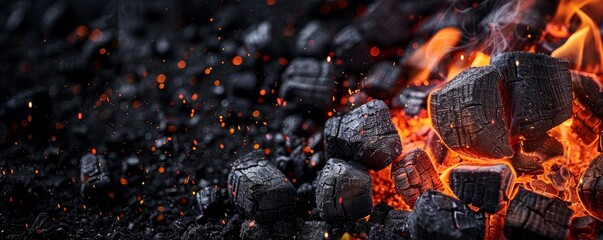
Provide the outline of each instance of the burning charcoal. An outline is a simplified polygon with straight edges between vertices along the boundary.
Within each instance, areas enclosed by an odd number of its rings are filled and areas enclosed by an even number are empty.
[[[503,239],[504,221],[505,221],[506,211],[502,210],[498,212],[493,214],[485,213],[486,219],[486,235],[484,239],[489,240],[498,240]]]
[[[550,169],[549,173],[547,175],[553,185],[559,191],[563,191],[567,188],[566,187],[572,176],[572,174],[569,169],[562,165],[558,164],[554,164]]]
[[[477,158],[495,159],[513,156],[513,150],[510,146],[507,139],[507,131],[504,126],[502,115],[502,105],[497,90],[496,84],[501,77],[499,71],[493,66],[471,68],[459,74],[442,88],[432,93],[430,103],[430,113],[434,128],[446,145],[455,151]]]
[[[547,133],[535,139],[521,141],[521,146],[522,152],[530,156],[537,158],[539,162],[543,162],[557,158],[562,158],[564,154],[564,147],[558,140],[553,137],[549,136]]]
[[[541,54],[522,52],[500,53],[492,57],[491,64],[499,68],[502,72],[503,77],[499,85],[503,102],[503,107],[505,122],[513,143],[521,137],[532,138],[543,135],[550,129],[560,124],[572,116],[572,83],[569,71],[569,62],[565,59],[560,59]]]
[[[568,230],[570,218],[574,212],[563,202],[556,198],[550,198],[530,191],[520,187],[519,191],[511,202],[507,210],[507,214],[504,226],[504,236],[510,239],[540,239],[544,238],[551,239],[564,239]]]
[[[94,155],[90,153],[82,157],[80,165],[81,167],[80,178],[82,183],[81,186],[81,194],[86,197],[88,197],[96,191],[103,188],[107,187],[110,183],[108,170],[107,166],[106,161],[103,156],[99,155]]]
[[[420,195],[431,189],[439,190],[443,191],[444,189],[438,174],[426,152],[419,148],[410,151],[402,157],[398,159],[392,164],[391,173],[391,178],[394,183],[396,192],[402,196],[406,204],[408,204],[412,208]]]
[[[600,154],[592,160],[583,174],[581,178],[577,187],[577,191],[581,202],[590,215],[600,220],[603,219],[603,205],[599,204],[603,201],[603,187],[600,183],[600,179],[603,175],[603,155]]]
[[[310,112],[314,112],[320,114],[324,114],[331,109],[332,101],[331,99],[334,93],[334,69],[332,65],[325,61],[316,60],[308,58],[297,58],[292,61],[283,74],[282,79],[282,85],[279,91],[279,97],[287,101],[287,105],[291,105],[295,108],[304,109]]]
[[[603,131],[602,131],[599,136],[598,152],[603,152]]]
[[[448,149],[441,139],[432,130],[428,135],[426,142],[426,147],[425,151],[434,158],[434,163],[437,170],[440,171],[447,167],[452,166],[453,164],[448,157]]]
[[[433,190],[429,190],[420,196],[413,210],[409,217],[409,230],[413,239],[483,239],[485,234],[485,219],[483,213],[478,213],[473,211],[461,202],[438,191]]]
[[[429,94],[435,85],[431,85],[427,86],[412,86],[404,89],[397,95],[393,97],[392,102],[392,107],[395,108],[404,109],[405,114],[409,116],[415,116],[419,114],[423,109],[427,109],[427,99]]]
[[[318,21],[313,21],[306,24],[298,34],[297,38],[296,47],[296,51],[298,55],[307,56],[311,56],[319,58],[322,58],[326,56],[329,45],[332,35],[328,28],[322,23]]]
[[[450,175],[449,183],[452,190],[461,201],[474,206],[486,212],[493,213],[497,212],[504,207],[505,203],[510,198],[514,183],[514,176],[510,167],[506,163],[486,166],[474,165],[460,165],[451,170]]]
[[[385,61],[376,64],[371,70],[368,75],[364,81],[364,91],[370,95],[376,98],[381,99],[389,99],[393,97],[399,91],[402,86],[402,82],[401,73],[402,69],[394,63],[389,61]]]
[[[533,175],[539,175],[544,173],[544,167],[541,165],[536,157],[532,157],[523,153],[520,151],[516,151],[514,155],[510,160],[512,166],[518,175],[524,175],[522,174]]]
[[[595,79],[596,77],[575,71],[571,71],[572,87],[574,92],[573,109],[573,119],[571,128],[576,133],[577,137],[587,144],[593,143],[596,139],[599,132],[603,130],[603,121],[601,120],[603,117],[603,84]]]
[[[327,222],[321,221],[306,221],[303,225],[303,226],[299,235],[299,239],[302,240],[309,240],[328,239],[330,234],[331,228]]]
[[[327,163],[318,178],[316,193],[316,202],[321,217],[325,220],[356,220],[365,217],[371,213],[372,205],[372,186],[371,177],[366,169],[356,163],[348,162],[339,159],[331,158]]]
[[[342,116],[334,117],[328,119],[325,125],[325,146],[327,158],[335,157],[352,160],[363,164],[373,170],[379,170],[384,168],[400,155],[402,149],[400,137],[391,120],[388,109],[384,102],[380,100],[374,100],[361,106]]]
[[[569,239],[597,239],[597,220],[590,216],[583,216],[581,217],[574,217],[571,221],[569,233]]]
[[[558,196],[559,192],[555,187],[555,186],[540,179],[531,179],[528,186],[533,192],[541,194],[548,197],[554,197]]]
[[[362,35],[356,27],[351,25],[344,28],[337,33],[334,38],[332,43],[334,50],[334,57],[342,61],[344,68],[356,70],[360,70],[364,69],[368,66],[371,61],[368,51],[367,52],[368,47]]]
[[[272,222],[287,217],[293,210],[293,206],[296,190],[289,180],[274,166],[265,159],[262,153],[256,151],[248,154],[235,161],[228,177],[228,184],[230,193],[230,198],[240,211],[261,222]]]
[[[391,230],[398,235],[406,238],[410,238],[410,233],[408,227],[408,218],[411,213],[411,211],[403,210],[392,210],[388,212],[388,214],[385,219],[384,226]]]
[[[375,206],[368,220],[369,222],[378,224],[383,225],[386,217],[388,214],[393,208],[386,203],[385,202],[381,202]]]

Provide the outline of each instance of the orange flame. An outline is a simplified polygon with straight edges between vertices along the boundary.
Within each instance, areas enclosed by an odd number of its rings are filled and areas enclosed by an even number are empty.
[[[409,78],[414,85],[428,85],[429,75],[433,69],[441,60],[459,41],[463,33],[458,28],[447,27],[449,28],[444,28],[435,33],[433,37],[413,53],[409,59],[408,62],[414,65],[419,71]]]

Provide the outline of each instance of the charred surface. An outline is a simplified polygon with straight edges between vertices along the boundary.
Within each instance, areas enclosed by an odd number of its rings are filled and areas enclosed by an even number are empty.
[[[404,200],[409,206],[413,207],[420,195],[426,192],[430,189],[438,190],[442,191],[444,188],[439,176],[432,163],[429,156],[424,150],[418,148],[410,151],[400,158],[395,161],[392,165],[391,172],[391,178],[395,185],[396,192],[402,196]]]
[[[451,169],[449,183],[452,190],[458,198],[466,204],[470,204],[486,212],[495,213],[502,209],[510,198],[514,183],[515,178],[510,167],[505,164],[498,164],[494,165],[461,165]]]

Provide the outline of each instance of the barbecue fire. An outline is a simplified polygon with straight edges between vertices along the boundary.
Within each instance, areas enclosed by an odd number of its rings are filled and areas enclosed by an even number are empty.
[[[0,14],[0,138],[0,238],[17,239],[143,238],[148,239],[580,239],[603,238],[603,57],[603,0],[258,0],[182,1],[114,0],[104,2],[49,0],[8,0]]]

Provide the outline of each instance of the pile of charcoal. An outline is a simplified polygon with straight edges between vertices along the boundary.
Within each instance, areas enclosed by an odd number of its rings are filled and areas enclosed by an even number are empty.
[[[573,61],[549,56],[570,39],[549,32],[547,26],[561,5],[559,1],[423,0],[325,0],[121,1],[7,0],[0,9],[0,171],[0,237],[6,239],[511,239],[594,239],[603,231],[602,187],[599,182],[603,173],[603,143],[603,97],[600,79]],[[477,53],[492,56],[489,62],[469,68]],[[572,20],[569,35],[579,30],[577,22]]]

